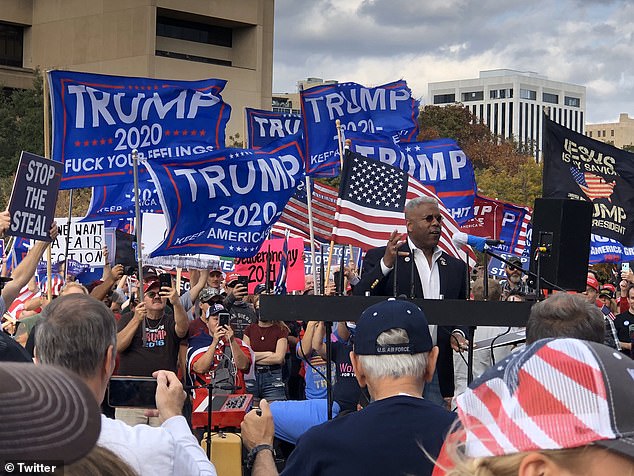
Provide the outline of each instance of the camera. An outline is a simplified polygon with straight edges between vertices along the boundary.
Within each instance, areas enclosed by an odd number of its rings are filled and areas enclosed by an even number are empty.
[[[219,320],[218,322],[219,326],[229,326],[230,314],[231,313],[225,312],[220,312],[218,315]]]
[[[136,267],[134,266],[125,266],[124,265],[123,270],[124,275],[130,275],[128,276],[134,275],[136,271]]]
[[[172,287],[172,278],[170,274],[168,273],[163,273],[158,276],[160,285],[161,288],[166,287]]]
[[[111,377],[108,387],[108,402],[111,407],[117,407],[156,408],[156,403],[155,396],[157,387],[157,383],[156,379],[148,377]]]

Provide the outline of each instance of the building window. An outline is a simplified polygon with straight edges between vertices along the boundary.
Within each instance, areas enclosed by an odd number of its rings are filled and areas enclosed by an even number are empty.
[[[0,24],[0,65],[6,66],[21,67],[23,66],[23,28],[19,26]]]
[[[611,130],[611,137],[614,137],[615,133],[615,131],[613,130]]]
[[[580,107],[580,99],[575,97],[565,96],[564,101],[565,106]]]
[[[157,16],[156,33],[157,36],[165,37],[225,47],[232,47],[232,29],[225,27],[197,22],[178,19],[160,15]]]
[[[157,56],[183,60],[225,66],[232,66],[231,61],[224,60],[205,57],[183,53],[163,50],[155,50],[155,55]]]
[[[438,104],[455,103],[455,94],[444,94],[440,95],[434,95],[434,104]]]
[[[543,102],[555,104],[558,104],[558,95],[554,94],[547,93],[543,93]]]
[[[536,100],[536,91],[527,89],[520,89],[520,98],[523,99],[532,100]]]
[[[592,137],[592,131],[588,131],[588,135],[591,139]]]
[[[484,92],[482,91],[477,91],[473,92],[470,92],[462,93],[462,100],[463,102],[472,101],[482,101],[484,98]]]

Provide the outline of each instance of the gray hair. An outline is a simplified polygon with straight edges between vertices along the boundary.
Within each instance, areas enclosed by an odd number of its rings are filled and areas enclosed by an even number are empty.
[[[81,289],[84,294],[88,295],[90,294],[88,290],[84,285],[79,282],[73,281],[69,281],[64,284],[60,290],[59,295],[62,296],[71,288],[75,287]]]
[[[94,377],[102,367],[108,348],[112,345],[116,351],[116,322],[113,314],[103,303],[90,296],[79,294],[70,294],[56,299],[42,311],[42,321],[38,324],[35,337],[36,356],[40,362],[59,366],[68,369],[85,378]]]
[[[440,205],[437,199],[433,197],[429,196],[421,196],[412,199],[405,204],[404,211],[406,214],[416,208],[424,204],[430,203],[436,205]]]
[[[374,355],[358,355],[359,360],[367,376],[372,379],[387,378],[397,378],[408,376],[423,378],[427,367],[427,357],[428,353],[418,353],[416,354]],[[394,328],[380,334],[377,338],[377,345],[404,344],[409,343],[409,338],[407,332],[401,328]]]
[[[530,344],[540,339],[547,338],[573,338],[603,343],[605,336],[605,326],[603,314],[598,307],[581,296],[562,292],[554,295],[532,306],[526,329],[526,343]]]

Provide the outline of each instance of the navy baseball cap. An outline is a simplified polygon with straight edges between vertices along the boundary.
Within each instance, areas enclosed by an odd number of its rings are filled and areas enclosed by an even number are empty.
[[[428,352],[434,347],[429,330],[429,325],[423,312],[419,307],[408,301],[391,298],[367,308],[356,323],[356,329],[354,341],[354,352],[358,355],[379,355],[414,354]],[[377,339],[381,333],[396,328],[400,328],[406,331],[409,339],[409,343],[399,344],[393,344],[382,346],[377,344]]]

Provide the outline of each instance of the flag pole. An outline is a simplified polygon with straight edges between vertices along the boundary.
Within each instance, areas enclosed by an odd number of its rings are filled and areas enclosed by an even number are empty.
[[[132,156],[134,188],[135,212],[135,229],[137,244],[136,248],[138,272],[138,283],[137,290],[139,302],[142,303],[144,298],[143,283],[141,237],[141,227],[140,200],[138,169],[139,158],[137,149],[132,149]],[[143,347],[146,347],[146,319],[144,319],[142,323],[142,339]]]
[[[318,294],[317,283],[318,283],[317,278],[316,259],[315,246],[314,227],[312,211],[312,189],[310,177],[306,174],[305,180],[307,199],[307,206],[309,226],[310,244],[312,264],[313,284],[313,291],[316,296]]]
[[[43,104],[44,108],[43,115],[44,125],[43,129],[44,137],[44,158],[51,159],[50,133],[50,128],[49,124],[50,116],[49,93],[48,83],[46,75],[46,70],[43,73]],[[52,278],[52,263],[51,242],[47,247],[47,297],[50,303],[52,299],[52,288],[51,284]]]
[[[343,157],[344,147],[343,140],[342,127],[340,119],[336,119],[335,123],[336,123],[338,146],[340,157],[340,171],[343,167]],[[332,261],[332,257],[334,244],[334,240],[331,240],[330,245],[327,268],[326,279],[329,279],[331,269]],[[345,254],[345,248],[341,252]],[[343,269],[339,271],[343,272]]]
[[[65,263],[64,268],[64,274],[63,278],[66,283],[66,277],[68,273],[68,255],[70,240],[70,233],[72,216],[73,198],[73,190],[75,189],[70,189],[69,194],[69,200],[67,228],[64,256]]]
[[[132,155],[134,188],[135,210],[135,230],[137,242],[137,258],[139,282],[138,290],[139,302],[143,302],[143,284],[141,238],[141,218],[139,196],[139,172],[138,168],[139,158],[137,149],[132,149]]]
[[[177,267],[176,270],[176,288],[179,292],[180,293],[181,282],[182,276],[182,269],[181,267]],[[191,276],[190,278],[190,290],[191,288]]]

